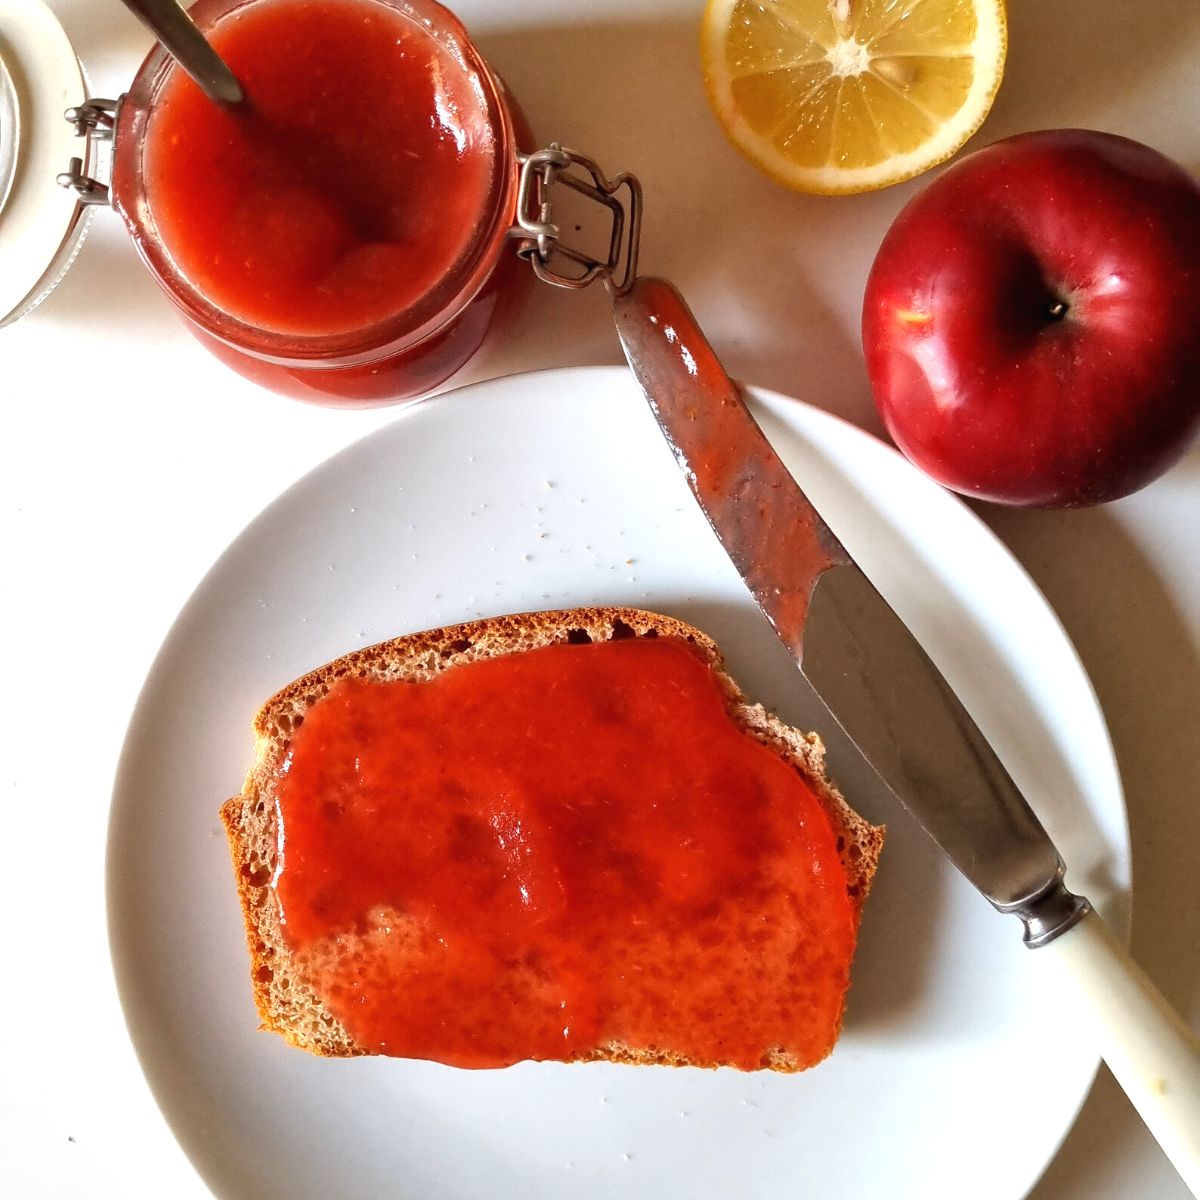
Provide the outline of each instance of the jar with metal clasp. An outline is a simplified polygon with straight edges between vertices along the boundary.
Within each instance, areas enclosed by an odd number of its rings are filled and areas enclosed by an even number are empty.
[[[0,101],[17,109],[54,58],[56,84],[38,97],[36,195],[18,198],[36,212],[44,234],[22,263],[22,296],[6,298],[0,321],[16,319],[45,297],[70,264],[94,207],[108,204],[121,216],[146,267],[202,344],[240,374],[293,397],[339,406],[386,404],[417,398],[446,381],[477,352],[492,329],[517,307],[531,274],[557,286],[578,287],[599,280],[618,292],[634,279],[641,204],[640,185],[627,173],[609,180],[592,160],[554,143],[536,150],[519,108],[452,12],[429,0],[199,0],[189,14],[246,85],[243,103],[224,107],[206,98],[162,47],[156,44],[119,100],[90,98],[67,109],[66,134],[79,142],[66,154],[62,135],[47,124],[53,95],[83,84],[82,72],[59,25],[38,0],[22,0],[41,29],[4,60]],[[566,190],[597,206],[608,250],[590,254],[566,243],[554,218],[555,195]],[[17,157],[20,123],[4,122]],[[0,188],[4,182],[5,142],[0,141]]]

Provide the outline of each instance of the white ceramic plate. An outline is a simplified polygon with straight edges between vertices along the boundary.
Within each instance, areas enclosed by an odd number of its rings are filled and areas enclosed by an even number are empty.
[[[212,569],[178,619],[150,675],[130,728],[114,799],[108,856],[113,958],[130,1027],[149,1081],[185,1149],[219,1197],[301,1200],[470,1197],[781,1197],[1016,1200],[1033,1184],[1071,1121],[1095,1071],[1095,1055],[1074,1039],[1070,1019],[1041,998],[1014,920],[997,917],[882,794],[837,738],[713,539],[630,377],[616,368],[545,372],[478,385],[418,407],[301,480],[253,522]],[[265,696],[300,673],[357,645],[478,615],[593,603],[633,603],[679,615],[714,634],[747,691],[791,721],[829,734],[835,773],[864,814],[891,826],[876,890],[868,904],[843,1039],[827,1064],[800,1076],[591,1065],[523,1064],[504,1071],[462,1072],[428,1063],[382,1060],[318,1061],[257,1030],[241,922],[217,806],[238,788],[251,758],[250,717]],[[931,649],[1060,843],[1076,884],[1120,921],[1130,870],[1123,804],[1109,740],[1089,684],[1055,617],[1014,560],[970,513],[875,439],[795,400],[758,394],[757,410],[775,443],[842,539]]]

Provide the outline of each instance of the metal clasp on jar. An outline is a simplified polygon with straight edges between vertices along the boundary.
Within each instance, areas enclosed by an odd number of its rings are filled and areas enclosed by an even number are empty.
[[[599,279],[612,295],[625,295],[636,279],[643,190],[636,176],[623,172],[610,181],[591,158],[552,143],[548,148],[518,156],[520,164],[516,221],[509,234],[518,240],[517,254],[529,261],[537,277],[555,286],[574,289],[586,287]],[[555,189],[565,187],[606,208],[610,216],[611,226],[607,256],[601,259],[566,242],[559,224],[555,222]]]
[[[67,109],[64,115],[66,120],[74,124],[76,135],[85,138],[84,155],[70,159],[67,170],[57,176],[58,185],[74,190],[84,205],[108,204],[110,200],[109,181],[111,177],[112,143],[119,101],[100,98],[90,98],[81,106]]]

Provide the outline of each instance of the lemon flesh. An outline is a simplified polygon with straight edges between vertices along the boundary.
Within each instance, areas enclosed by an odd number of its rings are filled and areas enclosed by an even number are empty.
[[[804,190],[828,193],[870,190],[909,178],[952,155],[980,125],[990,107],[1001,78],[1007,41],[1002,0],[710,0],[701,33],[704,74],[710,101],[727,135],[749,158],[785,184]]]

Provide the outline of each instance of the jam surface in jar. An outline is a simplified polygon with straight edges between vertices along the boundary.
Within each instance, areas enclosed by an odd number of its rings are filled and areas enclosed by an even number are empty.
[[[728,696],[688,643],[662,636],[591,644],[563,644],[450,667],[424,682],[341,679],[308,711],[274,780],[280,854],[273,881],[285,938],[305,976],[358,1043],[373,1052],[471,1067],[499,1067],[524,1059],[568,1059],[604,1046],[659,1047],[673,1057],[757,1069],[781,1049],[801,1068],[824,1058],[838,1032],[857,924],[830,820],[804,776],[731,720]]]
[[[489,215],[498,154],[479,76],[411,17],[381,0],[252,0],[221,17],[206,33],[242,84],[249,102],[228,110],[211,103],[180,69],[169,72],[149,116],[144,153],[147,204],[160,237],[177,268],[212,305],[240,322],[272,332],[303,337],[332,335],[365,329],[404,312],[452,278]]]

